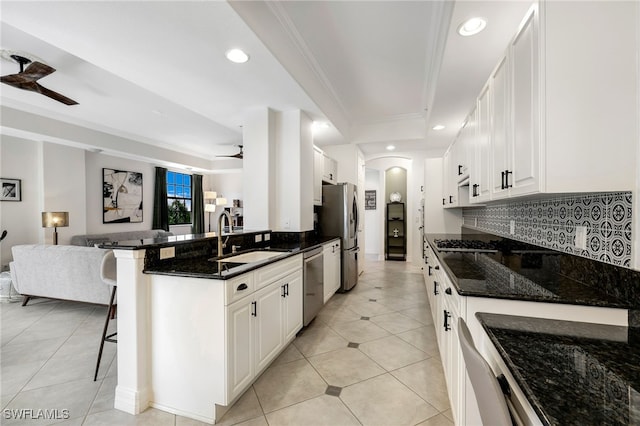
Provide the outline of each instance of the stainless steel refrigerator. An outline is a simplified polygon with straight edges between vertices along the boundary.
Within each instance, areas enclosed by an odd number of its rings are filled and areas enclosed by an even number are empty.
[[[336,185],[322,185],[322,206],[320,216],[321,231],[324,236],[336,236],[341,238],[342,253],[341,260],[341,284],[340,291],[348,291],[357,284],[358,276],[358,254],[359,250],[357,238],[358,223],[359,217],[356,185],[349,183],[340,183]]]

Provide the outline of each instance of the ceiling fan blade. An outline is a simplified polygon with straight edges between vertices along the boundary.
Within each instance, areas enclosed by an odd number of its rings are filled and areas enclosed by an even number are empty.
[[[18,74],[23,76],[33,81],[35,81],[39,79],[49,75],[56,71],[54,68],[42,63],[38,62],[33,62],[28,65],[26,69],[22,72]]]
[[[61,94],[46,88],[39,84],[35,83],[37,87],[36,91],[41,94],[48,97],[67,105],[77,105],[77,102]]]

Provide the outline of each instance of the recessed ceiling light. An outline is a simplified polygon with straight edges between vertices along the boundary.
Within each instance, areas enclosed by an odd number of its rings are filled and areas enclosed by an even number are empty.
[[[393,145],[389,145],[385,148],[390,151],[395,150],[395,146]]]
[[[480,17],[475,17],[469,19],[463,23],[458,27],[458,33],[463,36],[469,36],[474,35],[482,31],[486,27],[487,23],[485,19]]]
[[[229,49],[225,54],[227,59],[235,63],[244,63],[248,61],[249,60],[249,56],[243,51],[239,49]]]
[[[445,126],[440,124],[433,126],[432,129],[437,131],[442,130],[446,127]]]

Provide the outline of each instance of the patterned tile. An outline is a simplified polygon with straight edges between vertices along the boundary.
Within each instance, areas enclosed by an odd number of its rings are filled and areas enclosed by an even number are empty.
[[[476,207],[463,209],[463,221],[464,225],[513,239],[627,268],[631,268],[632,228],[632,192],[619,192],[615,193],[579,194],[490,205],[486,207]],[[575,248],[575,231],[577,225],[587,227],[587,248],[582,250]],[[515,221],[515,234],[510,234],[510,220]]]

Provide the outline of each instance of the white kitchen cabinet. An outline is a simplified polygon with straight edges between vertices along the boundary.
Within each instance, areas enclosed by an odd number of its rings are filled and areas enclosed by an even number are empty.
[[[314,146],[314,169],[313,192],[313,199],[314,205],[321,206],[322,204],[322,184],[324,168],[324,154],[319,149]]]
[[[477,124],[476,112],[475,108],[469,115],[455,140],[444,155],[443,180],[444,184],[443,199],[443,205],[445,208],[458,207],[470,206],[469,193],[469,184],[470,162],[473,158],[473,144],[475,139]]]
[[[324,287],[324,304],[336,293],[340,286],[341,249],[339,240],[323,245],[323,265]]]
[[[254,302],[250,297],[232,304],[227,307],[228,334],[227,349],[228,354],[227,381],[227,394],[233,399],[251,384],[255,376],[254,361],[254,331],[253,312]]]
[[[276,282],[256,292],[252,298],[253,310],[252,314],[255,322],[255,345],[254,352],[255,358],[254,362],[256,371],[261,371],[274,359],[283,345],[283,304],[281,295],[283,291],[280,282]],[[233,354],[234,357],[239,354]]]
[[[640,107],[636,99],[640,81],[635,63],[639,44],[637,36],[640,27],[638,2],[565,2],[541,1],[533,4],[494,70],[478,99],[478,131],[474,141],[475,161],[470,172],[470,187],[473,203],[541,193],[567,193],[629,191],[634,189],[634,154],[639,136],[637,125]],[[487,134],[489,150],[488,160],[483,150]],[[490,170],[489,182],[484,183],[486,169]],[[587,26],[584,22],[598,22],[597,26]]]
[[[233,403],[286,347],[302,327],[302,254],[297,254],[230,279],[219,280],[163,275],[149,275],[150,331],[150,374],[153,385],[151,406],[178,410],[185,416],[209,423],[216,421],[216,406],[227,406]],[[184,388],[194,391],[185,393]]]
[[[322,180],[327,183],[332,184],[337,184],[337,170],[338,168],[337,161],[330,157],[325,154],[323,158],[323,171]]]
[[[281,285],[282,291],[282,310],[283,324],[284,344],[293,340],[298,332],[303,326],[303,305],[301,302],[303,299],[303,282],[301,273],[294,273],[284,279]]]

